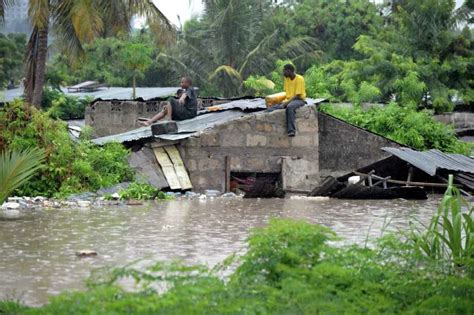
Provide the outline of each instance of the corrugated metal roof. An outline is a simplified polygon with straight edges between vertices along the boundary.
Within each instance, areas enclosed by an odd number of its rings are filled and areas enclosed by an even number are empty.
[[[101,88],[100,90],[92,92],[84,92],[72,93],[67,91],[67,88],[62,88],[62,91],[66,94],[71,96],[75,96],[80,98],[91,97],[95,99],[131,99],[132,95],[132,88],[126,87],[112,87],[108,88]],[[149,87],[145,88],[136,88],[136,97],[146,100],[170,95],[175,94],[178,88],[176,87],[158,87],[156,88]],[[1,101],[9,102],[16,98],[20,98],[23,93],[23,89],[17,88],[18,89],[7,90],[3,92],[3,96],[0,100]]]
[[[178,140],[188,138],[197,132],[214,126],[217,124],[226,122],[249,114],[251,113],[246,113],[240,110],[229,110],[218,112],[200,115],[192,119],[177,122],[178,132],[174,134],[162,134],[155,137],[165,140]],[[141,128],[120,134],[112,135],[92,140],[95,144],[101,145],[112,142],[117,142],[121,143],[140,140],[153,137],[151,127],[141,127]]]
[[[214,127],[215,125],[223,123],[251,114],[250,112],[246,112],[245,110],[262,111],[266,109],[265,103],[263,99],[260,98],[256,99],[248,99],[236,100],[218,106],[225,106],[223,110],[220,111],[201,114],[192,119],[177,122],[178,132],[173,134],[166,134],[156,135],[155,137],[159,139],[172,141],[185,139],[192,136],[196,133],[205,129]],[[152,137],[151,127],[143,127],[138,129],[123,133],[100,138],[93,140],[94,143],[101,145],[111,142],[118,142],[122,143],[126,142],[135,141]],[[310,106],[324,101],[326,99],[308,99],[307,101]]]
[[[474,174],[474,159],[460,154],[447,154],[437,150],[431,150],[422,152],[413,150],[408,148],[396,148],[384,147],[383,150],[407,162],[428,174],[431,176],[435,176],[438,169],[443,169],[453,171],[465,172]]]
[[[147,126],[148,127],[143,127],[129,131],[124,133],[112,135],[92,140],[92,142],[99,145],[103,145],[108,143],[117,142],[121,143],[140,140],[141,139],[152,138],[152,134],[151,127]]]

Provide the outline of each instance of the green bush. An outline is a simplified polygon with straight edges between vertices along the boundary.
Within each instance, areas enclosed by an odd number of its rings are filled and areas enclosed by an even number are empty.
[[[76,119],[83,119],[85,114],[85,110],[88,105],[92,102],[93,98],[91,97],[80,98],[78,97],[67,95],[60,90],[48,88],[44,90],[42,102],[42,108],[47,111],[50,117],[57,119],[67,120]]]
[[[438,149],[444,152],[453,153],[458,153],[468,155],[471,153],[471,146],[457,139],[454,129],[436,121],[432,116],[431,112],[426,110],[418,111],[414,105],[402,107],[393,102],[386,106],[375,106],[366,111],[358,106],[351,109],[349,108],[338,107],[332,104],[320,106],[321,111],[325,112],[350,123],[382,135],[390,139],[419,150]]]
[[[155,199],[166,200],[173,199],[168,196],[163,192],[156,188],[150,185],[145,183],[141,183],[133,182],[125,189],[119,192],[120,199],[131,200],[129,199],[142,200],[151,200]]]
[[[95,191],[103,187],[111,186],[120,182],[129,180],[133,178],[133,173],[127,162],[129,152],[121,144],[112,144],[102,147],[95,146],[89,141],[85,139],[78,143],[73,142],[69,135],[66,123],[51,119],[48,114],[27,105],[20,101],[16,101],[6,106],[0,113],[0,151],[7,149],[14,150],[22,150],[33,147],[40,148],[45,152],[46,158],[43,169],[27,183],[19,188],[16,193],[27,196],[38,195],[62,197],[74,193],[90,191]]]

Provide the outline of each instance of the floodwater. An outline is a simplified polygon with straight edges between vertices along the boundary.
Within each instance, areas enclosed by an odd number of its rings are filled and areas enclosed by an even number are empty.
[[[182,260],[188,263],[204,263],[212,266],[236,251],[245,250],[247,236],[252,228],[263,226],[273,217],[300,218],[330,227],[345,239],[346,243],[364,243],[368,235],[378,237],[386,224],[390,221],[389,230],[404,229],[412,217],[427,222],[436,209],[440,198],[433,197],[426,201],[393,200],[389,201],[354,201],[332,200],[322,201],[283,199],[259,200],[226,199],[186,200],[154,203],[144,206],[122,206],[83,210],[50,210],[25,212],[17,219],[0,218],[0,298],[18,299],[30,305],[44,304],[49,296],[65,290],[84,288],[84,281],[93,269],[105,266],[120,266],[141,259],[145,262],[172,260]],[[77,258],[74,252],[88,248],[98,252],[98,256],[93,258]]]

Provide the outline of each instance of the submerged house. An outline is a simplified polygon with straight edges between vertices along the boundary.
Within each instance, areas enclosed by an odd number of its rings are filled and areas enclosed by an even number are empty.
[[[199,115],[193,119],[171,123],[166,122],[147,127],[138,127],[137,119],[141,117],[151,117],[160,110],[161,99],[129,101],[111,100],[97,100],[86,109],[86,124],[92,126],[96,133],[95,144],[102,145],[112,142],[120,142],[133,150],[130,163],[142,178],[160,189],[203,191],[209,189],[228,191],[260,181],[278,184],[286,192],[309,192],[330,174],[339,176],[390,156],[380,147],[401,147],[398,143],[346,123],[331,116],[318,112],[317,105],[325,100],[309,100],[307,105],[297,110],[297,135],[292,138],[287,137],[285,111],[266,112],[265,100],[258,98],[244,98],[231,100],[213,99],[202,100],[202,109]]]

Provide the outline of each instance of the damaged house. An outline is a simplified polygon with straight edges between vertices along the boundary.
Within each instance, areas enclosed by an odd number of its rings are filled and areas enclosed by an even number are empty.
[[[193,119],[175,122],[162,122],[149,127],[139,127],[137,120],[141,117],[153,117],[160,109],[161,99],[128,101],[112,100],[97,100],[86,109],[86,124],[91,126],[96,133],[95,144],[102,145],[112,142],[120,142],[133,150],[130,163],[144,180],[161,189],[203,191],[209,189],[224,191],[236,191],[262,182],[279,186],[283,191],[306,193],[312,191],[325,177],[335,174],[339,176],[389,156],[386,152],[381,151],[379,147],[400,147],[397,143],[318,112],[317,105],[325,100],[309,100],[307,105],[297,110],[297,135],[292,138],[287,137],[285,110],[267,112],[264,98],[244,98],[232,100],[212,99],[200,99],[201,107],[199,115]]]
[[[426,153],[434,159],[432,167],[438,169],[434,174],[422,165],[428,157],[415,157],[416,151],[407,151],[399,144],[384,137],[349,124],[329,115],[318,112],[317,106],[323,99],[309,100],[307,105],[297,110],[297,135],[291,138],[286,135],[286,118],[284,110],[267,112],[264,98],[242,98],[238,99],[200,99],[200,111],[198,116],[189,120],[174,122],[161,122],[148,127],[140,127],[137,119],[153,117],[161,108],[161,99],[128,101],[112,100],[97,100],[86,109],[86,123],[94,129],[96,138],[92,141],[99,145],[118,141],[133,150],[129,162],[143,180],[161,189],[203,191],[210,189],[221,191],[247,190],[256,185],[277,187],[285,192],[310,193],[330,176],[345,181],[352,175],[362,176],[368,186],[372,185],[372,178],[382,188],[417,183],[413,178],[423,183],[432,182],[427,188],[447,186],[442,179],[444,173],[454,171],[447,161],[454,157],[442,156],[437,152]],[[458,169],[457,182],[464,181],[466,191],[472,190],[473,159],[466,157],[461,162],[464,168]],[[421,158],[421,164],[413,162]],[[401,173],[404,179],[398,178]]]

